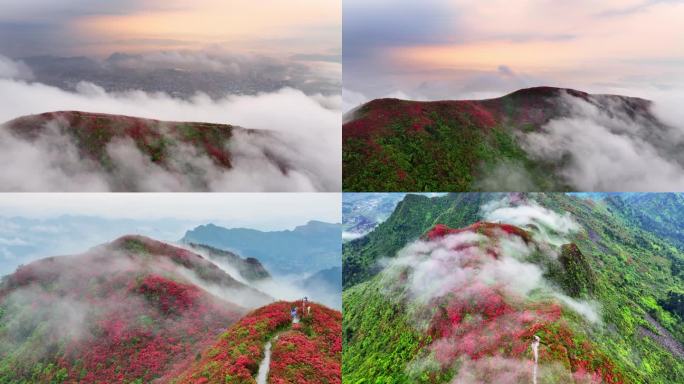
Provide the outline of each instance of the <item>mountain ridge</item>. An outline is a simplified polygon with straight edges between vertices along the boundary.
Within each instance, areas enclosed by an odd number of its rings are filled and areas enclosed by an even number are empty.
[[[577,184],[585,181],[569,177],[566,170],[574,153],[567,156],[550,154],[534,145],[539,135],[555,137],[546,127],[551,123],[564,120],[585,119],[606,125],[607,130],[613,130],[625,120],[644,126],[644,133],[630,132],[627,128],[623,133],[644,139],[658,150],[669,151],[672,144],[661,138],[671,128],[659,120],[652,111],[652,101],[640,98],[605,94],[591,94],[573,89],[549,87],[533,87],[519,90],[497,98],[478,100],[417,101],[394,99],[376,99],[364,104],[348,115],[343,125],[343,191],[547,191],[602,190],[606,187],[588,187]]]
[[[172,368],[190,361],[229,325],[238,320],[251,308],[260,306],[274,300],[269,296],[237,281],[200,255],[147,237],[127,235],[93,248],[81,254],[45,258],[18,268],[16,272],[3,278],[0,289],[0,383],[101,382],[149,382],[163,378]]]
[[[250,257],[246,258],[243,258],[231,252],[226,251],[202,244],[192,242],[187,244],[193,251],[200,252],[206,252],[207,256],[209,260],[220,265],[225,262],[230,267],[235,268],[237,273],[245,280],[252,282],[271,278],[270,274],[263,266],[258,259]]]
[[[622,212],[604,201],[557,193],[497,194],[464,193],[428,198],[408,195],[391,216],[367,235],[343,245],[345,275],[343,301],[345,310],[343,372],[344,380],[388,380],[394,382],[453,382],[461,369],[486,383],[497,375],[495,367],[503,367],[521,382],[529,382],[532,369],[530,348],[522,355],[504,355],[516,360],[492,360],[498,352],[463,360],[460,365],[444,357],[475,351],[488,339],[478,333],[472,339],[436,341],[443,331],[452,337],[478,331],[468,326],[491,318],[486,314],[454,317],[459,308],[467,308],[468,288],[444,297],[445,303],[425,307],[421,297],[442,292],[434,286],[441,280],[429,277],[435,273],[453,277],[445,282],[459,281],[459,272],[448,264],[450,260],[462,260],[465,269],[477,261],[468,250],[483,242],[477,236],[506,236],[507,230],[495,229],[502,223],[476,224],[485,217],[507,223],[506,216],[522,206],[521,217],[545,218],[522,230],[531,231],[535,240],[544,239],[555,251],[549,253],[546,246],[538,248],[547,254],[543,257],[531,253],[521,260],[539,269],[562,308],[558,318],[545,326],[540,345],[540,362],[562,361],[568,356],[571,364],[565,368],[580,376],[599,368],[605,382],[662,384],[683,381],[679,367],[684,363],[677,354],[684,342],[681,296],[684,280],[676,268],[684,255],[669,239],[625,219]],[[493,266],[509,264],[511,257],[518,257],[520,246],[504,246],[480,254],[494,257],[504,251],[509,261],[493,261]],[[669,214],[663,214],[664,195],[652,196],[652,212],[642,211],[644,215],[658,214],[663,219],[676,220]],[[496,290],[526,269],[513,268],[517,273],[489,273],[500,283],[484,286]],[[444,307],[448,315],[432,328],[425,328],[425,320]],[[577,382],[555,371],[540,367],[540,373],[554,377],[550,382]],[[601,356],[606,365],[581,365],[576,357]],[[511,340],[522,348],[532,346],[533,338],[527,333],[527,338]],[[555,228],[576,228],[561,239]],[[542,317],[550,315],[552,307],[546,304],[534,310],[543,309]],[[491,312],[510,310],[492,301]],[[530,301],[540,300],[539,290],[527,293]],[[512,287],[523,287],[535,278],[531,275]],[[489,335],[499,335],[498,328],[487,328]],[[444,252],[451,248],[461,259]],[[457,325],[464,333],[448,331]],[[425,351],[426,345],[435,345],[430,354]],[[411,288],[417,281],[421,289],[414,292]],[[425,262],[407,261],[409,255]],[[439,240],[451,232],[451,240]],[[397,270],[387,276],[390,265]],[[467,348],[453,355],[454,348]],[[604,374],[614,372],[609,381]],[[435,241],[441,246],[427,247]]]
[[[255,380],[266,342],[273,342],[271,365],[266,380],[276,383],[294,383],[313,384],[318,383],[337,384],[341,383],[340,360],[342,349],[341,333],[342,313],[310,301],[304,310],[302,301],[289,302],[279,301],[250,312],[219,336],[214,344],[198,355],[198,358],[175,379],[170,382],[174,384],[189,383],[196,384],[220,382],[227,382],[239,384],[256,384]],[[293,325],[289,310],[295,307],[299,310],[300,322]]]
[[[234,125],[199,122],[166,121],[121,115],[75,111],[60,111],[20,117],[0,125],[0,147],[7,158],[11,158],[28,171],[40,174],[41,178],[25,178],[22,173],[5,172],[0,174],[2,181],[0,188],[9,191],[72,191],[78,186],[78,191],[193,191],[253,191],[328,190],[334,179],[321,173],[319,164],[308,161],[298,149],[296,135],[275,130],[242,128]]]
[[[330,267],[339,265],[341,224],[318,222],[314,221],[302,226],[299,226],[292,230],[269,231],[241,228],[227,228],[212,224],[198,226],[186,232],[180,243],[196,242],[237,253],[245,257],[256,257],[272,274],[293,274],[312,273]]]

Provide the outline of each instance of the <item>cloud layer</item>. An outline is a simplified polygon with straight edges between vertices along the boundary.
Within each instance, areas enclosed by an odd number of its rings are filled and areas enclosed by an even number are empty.
[[[21,61],[15,61],[8,58],[4,56],[0,55],[0,79],[31,79],[33,76],[31,69],[24,63]]]
[[[125,346],[124,339],[138,336],[143,349],[155,341],[150,335],[159,336],[173,344],[173,337],[195,336],[195,344],[180,350],[185,353],[193,353],[250,308],[255,308],[271,302],[269,297],[245,286],[231,284],[225,275],[215,274],[223,284],[211,283],[209,279],[199,277],[195,272],[199,270],[207,271],[208,262],[192,260],[194,270],[186,268],[165,255],[122,252],[105,246],[96,248],[83,255],[57,257],[31,264],[13,275],[11,280],[2,281],[7,290],[1,301],[4,308],[0,353],[21,374],[22,369],[30,370],[44,358],[52,359],[63,354],[69,359],[73,353],[80,354],[86,351],[95,354],[102,353],[102,343],[115,342],[105,347],[115,350]],[[182,288],[165,291],[164,281],[174,284],[196,284],[199,288],[186,291]],[[155,287],[152,282],[162,280],[162,285]],[[193,333],[197,329],[203,329],[199,336]],[[139,320],[146,319],[148,324]]]
[[[555,263],[560,245],[569,241],[564,238],[580,229],[569,215],[559,215],[540,206],[535,202],[506,197],[482,207],[483,219],[518,225],[531,232],[535,241],[529,242],[514,234],[495,228],[491,234],[479,231],[466,231],[430,240],[420,240],[408,245],[390,260],[380,276],[388,294],[398,295],[410,303],[406,307],[417,328],[434,336],[434,341],[408,367],[409,374],[418,377],[426,371],[453,368],[460,369],[456,382],[475,382],[483,374],[495,377],[529,377],[532,363],[516,358],[492,357],[488,351],[500,351],[501,345],[511,345],[514,349],[526,347],[526,339],[522,336],[532,324],[542,324],[556,321],[561,314],[552,308],[561,305],[583,317],[589,325],[601,321],[596,303],[571,298],[545,277],[547,263]],[[554,366],[544,365],[539,369],[542,377],[557,370]],[[516,368],[507,372],[495,372],[497,363]],[[470,361],[467,357],[480,356],[486,359],[478,362]]]
[[[341,189],[340,96],[308,95],[300,91],[286,88],[277,92],[250,96],[229,96],[216,100],[200,93],[189,100],[178,99],[162,93],[151,94],[140,91],[110,93],[91,83],[80,82],[74,92],[16,79],[21,73],[19,63],[10,63],[2,71],[0,81],[0,121],[6,121],[16,117],[50,111],[71,110],[125,115],[174,121],[192,121],[218,123],[275,131],[273,135],[247,135],[238,132],[230,143],[230,150],[234,155],[234,169],[227,171],[212,166],[208,158],[200,156],[189,148],[178,148],[173,160],[180,169],[189,166],[204,171],[201,190],[224,191],[332,191]],[[107,179],[119,177],[130,183],[133,190],[198,190],[189,176],[169,173],[142,157],[131,143],[121,142],[110,145],[106,151],[119,163],[119,175],[104,175],[86,162],[79,161],[74,146],[60,134],[58,127],[48,127],[47,134],[34,143],[24,142],[0,131],[0,156],[3,162],[15,164],[12,168],[7,167],[1,174],[3,189],[44,191],[65,190],[96,191],[117,190],[117,184]],[[292,171],[284,175],[274,163],[274,159],[292,166]]]
[[[633,108],[624,102],[598,96],[586,101],[577,97],[566,95],[561,98],[561,108],[567,112],[566,117],[554,119],[542,127],[541,131],[524,135],[522,143],[524,148],[533,158],[561,165],[559,172],[562,178],[577,191],[672,191],[681,189],[684,178],[684,157],[681,152],[684,147],[684,127],[675,115],[679,109],[672,108],[666,100],[656,103],[653,110],[659,119],[665,122],[672,122],[677,125],[665,125],[642,113],[634,113]]]
[[[523,87],[545,85],[574,88],[590,92],[605,92],[611,89],[638,89],[640,94],[649,89],[684,88],[683,55],[679,46],[684,36],[684,29],[679,21],[684,16],[684,3],[680,0],[655,1],[639,0],[610,0],[599,3],[585,0],[564,4],[542,0],[491,1],[453,0],[430,0],[409,4],[405,2],[349,0],[344,2],[344,40],[345,88],[372,99],[400,91],[414,99],[455,99],[488,97],[507,93]]]

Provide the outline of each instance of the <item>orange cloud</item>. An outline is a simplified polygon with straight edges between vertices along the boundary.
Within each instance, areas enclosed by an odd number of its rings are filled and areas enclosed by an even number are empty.
[[[396,49],[392,53],[397,59],[425,69],[430,68],[444,68],[478,70],[489,70],[503,64],[519,69],[528,70],[541,70],[551,68],[558,68],[559,64],[566,67],[574,66],[578,56],[578,48],[570,46],[561,47],[565,43],[553,42],[535,42],[523,44],[512,44],[508,42],[495,41],[472,44],[458,45],[434,45],[409,47]]]
[[[681,44],[684,40],[684,28],[680,27],[684,16],[684,4],[666,4],[614,17],[602,17],[595,8],[592,13],[585,7],[570,8],[558,6],[565,13],[561,16],[556,12],[542,13],[532,5],[541,3],[533,0],[520,1],[517,7],[494,6],[489,2],[477,3],[463,0],[459,3],[470,3],[467,16],[463,21],[463,36],[453,36],[454,43],[407,45],[388,49],[390,56],[402,65],[426,70],[447,68],[451,69],[490,70],[504,64],[523,72],[588,70],[590,66],[611,66],[613,70],[622,69],[629,63],[645,62],[649,60],[661,60],[674,57],[681,57]],[[493,0],[493,4],[502,2],[498,0]]]
[[[341,26],[340,1],[301,0],[261,0],[257,2],[246,0],[212,0],[186,1],[169,2],[177,7],[165,8],[118,15],[96,15],[81,17],[72,27],[84,34],[91,34],[115,40],[175,40],[206,44],[231,42],[236,45],[244,44],[246,49],[250,49],[250,42],[280,39],[300,39],[310,41],[313,34],[310,30],[328,28],[332,30]],[[326,49],[339,41],[325,41]]]

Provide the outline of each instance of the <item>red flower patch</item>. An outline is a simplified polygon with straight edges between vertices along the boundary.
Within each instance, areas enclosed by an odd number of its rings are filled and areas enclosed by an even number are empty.
[[[219,341],[202,353],[202,358],[180,377],[177,384],[204,382],[254,383],[259,363],[263,357],[265,343],[278,334],[278,339],[273,343],[269,379],[270,383],[341,383],[340,367],[342,346],[341,339],[341,313],[311,302],[311,315],[302,317],[300,324],[291,325],[290,310],[293,306],[301,306],[301,302],[277,302],[258,309],[248,314],[219,337]]]

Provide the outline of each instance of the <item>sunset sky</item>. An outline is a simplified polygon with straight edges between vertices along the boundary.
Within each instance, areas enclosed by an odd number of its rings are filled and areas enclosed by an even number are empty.
[[[568,2],[547,0],[344,0],[343,5],[344,29],[343,36],[345,97],[358,100],[391,95],[401,97],[433,99],[471,97],[476,98],[493,96],[527,86],[548,85],[571,87],[597,92],[638,93],[683,88],[684,81],[684,0],[577,0]]]
[[[258,0],[123,0],[115,1],[93,0],[27,0],[21,1],[1,0],[0,5],[0,52],[13,58],[43,54],[80,55],[107,55],[114,51],[137,52],[167,49],[199,49],[209,47],[218,47],[231,51],[265,53],[273,55],[286,54],[339,54],[341,39],[341,0]]]

